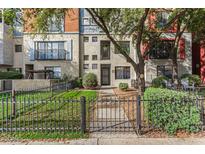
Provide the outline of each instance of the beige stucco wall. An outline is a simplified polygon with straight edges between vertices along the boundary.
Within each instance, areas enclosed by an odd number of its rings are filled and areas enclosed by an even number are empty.
[[[28,34],[24,34],[23,41],[24,46],[23,53],[23,72],[25,75],[25,65],[28,64],[33,64],[34,66],[34,70],[41,70],[48,66],[60,66],[61,68],[61,76],[63,76],[65,74],[70,75],[74,77],[78,77],[79,75],[79,35],[78,33],[74,34],[70,33],[66,33],[64,34],[48,34],[46,38],[43,37],[43,35],[36,35],[34,38],[32,35]],[[71,61],[67,60],[40,60],[30,61],[29,56],[29,52],[28,54],[29,48],[32,48],[33,46],[34,41],[65,41],[65,49],[67,49],[67,44],[66,42],[71,39],[73,40],[73,46],[72,59]],[[43,78],[44,75],[42,74],[43,75],[38,74],[40,75],[35,75],[34,78]]]
[[[3,64],[3,25],[4,24],[0,23],[0,65]]]
[[[32,89],[34,90],[40,88],[49,87],[51,83],[51,80],[41,79],[43,80],[39,79],[31,80],[26,79],[23,79],[19,80],[12,80],[12,89],[15,90],[32,90]]]
[[[192,38],[191,33],[184,33],[182,37],[185,39],[185,60],[178,59],[178,67],[179,77],[183,74],[187,74],[185,73],[191,74],[192,72],[192,45]],[[171,59],[157,60],[152,60],[150,59],[145,62],[146,63],[145,68],[145,76],[146,84],[149,85],[151,84],[152,79],[156,78],[157,76],[157,65],[172,65],[172,63]],[[163,34],[168,38],[173,38],[174,36],[174,34]]]
[[[9,28],[10,27],[5,24],[1,24],[0,29],[1,29],[0,36],[0,64],[7,65],[11,65],[9,66],[13,65],[13,39],[12,34]]]
[[[3,37],[4,41],[4,64],[11,65],[13,65],[13,37],[11,32],[8,26],[5,25],[4,28],[4,39]]]
[[[23,51],[21,52],[15,52],[15,45],[22,45],[22,48],[24,48],[23,41],[23,37],[16,37],[12,40],[14,41],[13,46],[13,55],[14,53],[13,60],[13,67],[16,68],[23,68]]]
[[[110,77],[111,86],[118,86],[120,82],[128,83],[130,87],[131,85],[131,79],[135,79],[135,73],[133,68],[126,60],[122,55],[114,53],[114,45],[111,43],[110,51],[111,49],[110,56],[110,60],[100,60],[100,41],[103,40],[109,40],[105,35],[81,35],[81,46],[80,50],[82,54],[81,55],[81,73],[82,75],[89,72],[95,73],[97,76],[98,81],[99,85],[101,85],[100,81],[101,76],[101,72],[100,70],[101,64],[110,64],[111,66],[111,79]],[[115,79],[115,67],[118,66],[130,66],[130,79]],[[130,41],[130,57],[132,57],[135,61],[135,54],[133,44],[132,46],[131,40],[127,39],[124,40],[129,41]],[[97,42],[92,42],[92,36],[97,36],[98,40]],[[84,61],[83,59],[84,55],[89,55],[89,59],[88,61]],[[85,36],[89,37],[89,42],[85,42],[84,43],[83,38]],[[83,64],[89,64],[89,69],[83,69]],[[97,64],[98,69],[92,69],[92,64]],[[97,55],[97,60],[92,60],[92,55]]]

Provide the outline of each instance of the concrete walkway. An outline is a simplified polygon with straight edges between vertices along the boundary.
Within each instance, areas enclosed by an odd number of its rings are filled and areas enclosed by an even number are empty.
[[[117,101],[118,102],[113,101],[116,96],[113,90],[113,88],[102,88],[98,91],[99,93],[99,97],[104,100],[102,101],[98,101],[96,105],[94,110],[92,111],[91,115],[94,119],[93,118],[90,122],[90,131],[95,133],[97,132],[104,131],[108,132],[123,131],[133,131],[134,133],[134,130],[125,113],[123,109],[123,104]],[[114,97],[111,99],[113,99],[111,102],[110,97]]]

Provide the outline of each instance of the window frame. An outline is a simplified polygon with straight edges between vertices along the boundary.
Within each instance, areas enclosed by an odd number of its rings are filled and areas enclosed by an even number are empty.
[[[92,55],[92,60],[94,61],[98,60],[98,55]],[[96,59],[94,59],[94,56],[96,56]]]
[[[88,36],[84,36],[83,39],[84,44],[85,43],[89,42],[89,37]],[[88,39],[87,40],[87,41],[84,40]]]
[[[66,15],[64,15],[61,20],[61,24],[59,25],[61,27],[57,27],[59,26],[57,24],[55,24],[57,19],[56,20],[56,16],[52,16],[52,17],[48,19],[48,32],[51,33],[64,32],[65,30],[65,19],[64,21],[65,17],[64,16]]]
[[[93,65],[92,63],[92,69],[94,70],[98,69],[98,64],[94,63]],[[95,66],[97,67],[94,67]]]
[[[157,76],[165,76],[169,78],[171,78],[173,74],[173,65],[157,65]],[[167,73],[168,71],[172,71],[171,72],[170,76],[166,75],[166,71]],[[162,73],[161,75],[159,68],[160,70],[160,68],[164,69],[161,71]],[[168,67],[168,68],[167,69],[167,67]],[[169,67],[170,67],[170,68],[169,69]]]
[[[170,50],[174,45],[174,40],[172,39],[168,39],[170,40],[164,39],[166,40],[161,40],[157,41],[154,45],[150,50],[149,55],[149,59],[171,59],[172,57],[171,50]],[[167,48],[167,43],[166,45],[163,43],[167,42],[165,43],[169,42],[171,44],[169,44],[170,46],[169,47],[170,49],[165,50],[166,46]],[[162,48],[160,50],[160,47],[164,47]],[[167,53],[167,57],[166,55]],[[163,54],[165,55],[162,55]]]
[[[23,45],[21,44],[15,44],[15,52],[18,53],[23,51]],[[16,48],[18,47],[22,47],[20,49],[22,50],[18,51],[16,50],[20,48]]]
[[[130,69],[130,66],[115,66],[115,78],[116,80],[126,80],[131,78],[131,69]],[[117,72],[118,70],[116,69],[121,68],[122,69],[122,73],[123,73],[122,78],[120,78],[117,76]],[[126,75],[124,74],[125,73],[125,71],[129,70],[129,73],[127,73]],[[126,69],[128,69],[126,70]]]
[[[85,70],[89,69],[89,64],[83,64],[83,69]],[[88,67],[85,67],[86,66]]]
[[[131,50],[131,48],[130,41],[118,41],[119,44],[122,48],[122,44],[119,43],[128,43],[129,45],[129,49],[128,56],[130,54]],[[120,53],[116,47],[115,46],[114,53],[116,54],[120,54]]]
[[[34,42],[35,44],[35,59],[40,60],[66,60],[66,55],[67,53],[65,47],[65,41],[38,41]],[[57,44],[57,49],[52,47]],[[64,48],[64,49],[62,48],[63,46]],[[54,57],[58,56],[57,57],[57,58]],[[57,56],[54,56],[55,55]]]
[[[62,77],[62,71],[61,66],[45,66],[44,69],[47,70],[52,70],[53,71],[52,75],[54,76],[51,76],[51,79],[61,79]],[[55,73],[54,68],[60,68],[60,77],[55,77]],[[52,69],[49,69],[50,68]]]
[[[89,55],[83,55],[83,60],[85,61],[89,61]]]
[[[111,42],[106,40],[107,41],[100,41],[100,59],[103,60],[110,60],[111,44]],[[109,46],[107,53],[108,51],[107,55],[109,56],[105,57],[103,56],[103,52],[106,52],[104,51],[103,50],[103,45],[108,45],[108,48]]]
[[[98,37],[96,36],[92,36],[92,42],[95,42],[93,43],[98,42]],[[93,41],[94,38],[96,38],[96,41]]]

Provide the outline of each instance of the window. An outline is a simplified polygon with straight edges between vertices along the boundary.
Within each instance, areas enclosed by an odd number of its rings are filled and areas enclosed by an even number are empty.
[[[84,60],[89,60],[89,55],[84,55]]]
[[[130,67],[126,66],[119,66],[115,67],[115,79],[130,79]]]
[[[118,42],[122,49],[125,50],[129,55],[130,51],[130,41],[120,41]],[[120,53],[118,49],[115,47],[115,54],[119,54]]]
[[[90,18],[90,24],[92,25],[96,25],[95,20],[94,22],[93,18]]]
[[[85,69],[89,69],[89,64],[84,64],[83,67]]]
[[[157,76],[165,76],[169,78],[172,78],[173,71],[173,67],[170,65],[158,65],[157,68]]]
[[[109,60],[110,58],[110,41],[101,41],[101,60]]]
[[[92,37],[92,42],[97,42],[98,40],[99,39],[95,36],[96,37]]]
[[[48,31],[51,32],[63,32],[64,30],[64,18],[60,19],[59,19],[55,16],[51,17],[48,21]]]
[[[70,54],[68,53],[66,53],[65,48],[64,42],[60,42],[62,41],[58,42],[35,42],[35,50],[36,54],[35,52],[36,59],[41,60],[65,60],[66,58],[66,54]]]
[[[157,42],[156,42],[153,46],[149,54],[149,58],[152,59],[167,59],[171,58],[171,52],[172,48],[174,45],[174,41],[172,40],[162,40]]]
[[[92,69],[97,69],[97,64],[92,64]]]
[[[97,60],[97,55],[92,55],[92,60]]]
[[[90,25],[90,23],[89,18],[83,18],[83,25]]]
[[[83,41],[85,42],[89,42],[89,37],[83,37]]]
[[[15,45],[15,52],[22,52],[22,45]]]
[[[169,15],[169,13],[165,12],[158,12],[157,15],[157,21],[158,21],[157,25],[158,27],[162,27],[167,24]]]
[[[44,70],[50,70],[54,72],[50,74],[50,77],[53,79],[57,79],[61,78],[61,67],[57,66],[49,66],[44,68],[46,69]]]

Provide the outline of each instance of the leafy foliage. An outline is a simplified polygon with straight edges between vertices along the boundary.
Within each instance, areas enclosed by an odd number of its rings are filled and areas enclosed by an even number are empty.
[[[168,78],[164,76],[160,76],[152,80],[152,87],[159,88],[165,88],[166,86],[164,81],[166,81],[164,80],[168,81]]]
[[[200,117],[201,110],[197,105],[193,103],[193,99],[196,99],[196,97],[189,94],[189,93],[185,92],[181,92],[167,89],[155,88],[147,88],[144,94],[145,111],[145,115],[148,123],[161,129],[165,130],[168,134],[172,135],[176,133],[176,131],[180,130],[184,130],[190,132],[198,132],[200,129],[201,122]]]
[[[7,72],[0,72],[0,79],[22,79],[23,78],[23,74],[20,73],[15,71],[11,71]]]
[[[193,85],[191,84],[195,83],[193,84],[197,86],[201,84],[201,80],[199,75],[189,74],[183,74],[181,77],[181,81],[183,79],[187,79],[189,81],[189,85]]]
[[[119,83],[119,89],[125,91],[127,90],[129,86],[128,87],[128,83]]]
[[[83,81],[81,82],[83,82],[83,86],[86,88],[93,88],[97,86],[97,76],[93,73],[87,73],[89,74],[85,74],[83,77]]]

